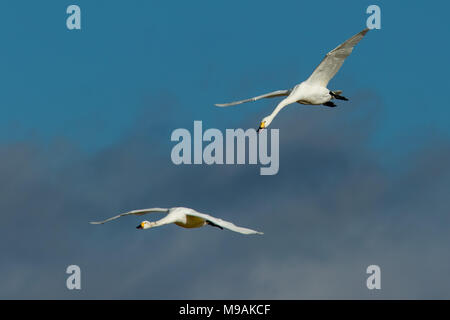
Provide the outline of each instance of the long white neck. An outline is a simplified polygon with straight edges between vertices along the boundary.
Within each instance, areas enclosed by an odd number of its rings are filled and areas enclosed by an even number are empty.
[[[269,116],[270,120],[271,123],[273,120],[282,109],[286,106],[293,103],[286,99],[283,99],[277,106],[274,110]]]

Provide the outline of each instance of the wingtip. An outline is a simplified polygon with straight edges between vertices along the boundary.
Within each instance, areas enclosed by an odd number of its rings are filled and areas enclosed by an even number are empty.
[[[99,224],[103,224],[100,222],[89,222],[89,224],[98,225]]]

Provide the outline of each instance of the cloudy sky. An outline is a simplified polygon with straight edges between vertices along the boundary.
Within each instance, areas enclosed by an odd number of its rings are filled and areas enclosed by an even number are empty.
[[[341,90],[351,100],[333,108],[293,105],[282,111],[270,127],[280,129],[280,170],[276,176],[260,176],[258,165],[174,165],[170,160],[172,131],[178,128],[192,129],[194,120],[203,120],[203,128],[254,128],[274,108],[277,98],[233,108],[217,109],[212,104],[253,96],[277,89],[289,88],[306,78],[329,50],[365,27],[370,1],[323,2],[279,1],[201,1],[170,3],[159,1],[76,1],[82,12],[82,31],[69,31],[66,27],[66,8],[75,1],[14,1],[0,3],[0,27],[4,46],[0,53],[0,109],[0,299],[213,299],[414,298],[435,299],[450,298],[450,213],[449,186],[450,141],[448,91],[448,3],[377,2],[381,9],[382,29],[369,32],[328,87]],[[187,206],[266,233],[262,236],[246,236],[213,228],[186,230],[174,225],[143,231],[134,228],[143,219],[130,216],[98,227],[87,223],[125,211],[151,207]],[[66,267],[73,264],[81,266],[82,290],[69,291],[66,287]],[[381,266],[381,290],[366,289],[366,267],[373,264]]]

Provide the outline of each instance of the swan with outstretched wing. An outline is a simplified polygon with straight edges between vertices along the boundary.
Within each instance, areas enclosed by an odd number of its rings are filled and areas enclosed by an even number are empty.
[[[135,210],[120,214],[102,221],[94,222],[89,222],[92,224],[103,224],[110,221],[124,216],[131,215],[141,216],[150,213],[168,213],[165,217],[157,221],[152,222],[146,221],[141,222],[136,228],[139,229],[147,229],[173,223],[181,227],[188,228],[196,228],[209,225],[222,229],[226,229],[243,234],[264,234],[261,232],[246,228],[237,226],[230,222],[214,217],[210,215],[198,212],[193,209],[182,207],[175,207],[173,208],[154,208]]]
[[[307,80],[302,82],[291,89],[285,90],[279,90],[251,98],[223,104],[214,104],[219,107],[227,107],[267,98],[286,96],[276,107],[273,112],[262,120],[257,131],[267,128],[279,112],[286,106],[296,102],[305,105],[324,105],[328,107],[333,107],[337,106],[331,100],[335,99],[340,100],[349,100],[341,95],[343,91],[339,90],[330,91],[327,87],[328,84],[341,67],[345,60],[351,53],[356,44],[365,36],[370,29],[366,28],[349,39],[328,53],[311,75]]]

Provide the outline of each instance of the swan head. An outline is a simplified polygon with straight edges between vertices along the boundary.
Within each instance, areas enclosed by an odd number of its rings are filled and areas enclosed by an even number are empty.
[[[258,133],[259,131],[268,127],[272,121],[272,118],[270,116],[266,116],[268,117],[263,118],[260,124],[258,129],[257,130]]]
[[[147,229],[153,227],[153,224],[155,223],[147,221],[144,221],[142,222],[135,228],[140,229]]]

